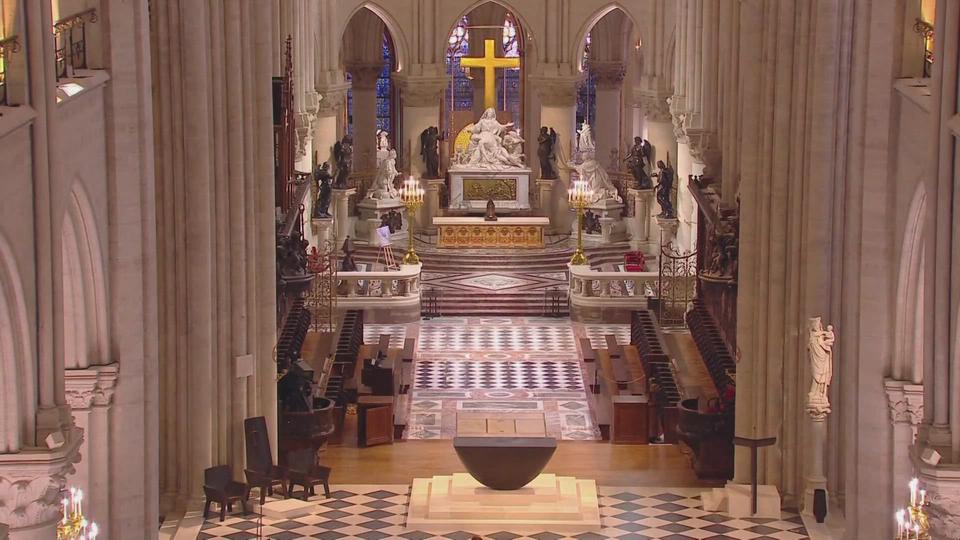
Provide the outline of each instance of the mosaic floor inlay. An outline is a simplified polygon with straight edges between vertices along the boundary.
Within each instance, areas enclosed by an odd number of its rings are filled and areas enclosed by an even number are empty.
[[[573,328],[568,320],[534,318],[478,317],[437,318],[420,324],[411,400],[411,412],[405,437],[409,439],[450,439],[457,435],[457,418],[461,411],[479,411],[506,419],[535,411],[542,413],[547,435],[566,440],[596,440],[599,434],[587,401]],[[571,408],[563,404],[578,404]]]
[[[738,519],[702,510],[698,488],[632,488],[602,486],[598,488],[602,528],[599,532],[567,536],[547,531],[523,536],[506,531],[480,535],[483,539],[552,540],[571,538],[580,540],[610,538],[687,540],[692,539],[723,540],[801,540],[809,539],[801,519],[797,514],[782,512],[779,519]],[[232,514],[223,522],[214,514],[205,522],[197,536],[198,540],[219,539],[245,540],[259,538],[286,540],[305,538],[336,539],[342,538],[376,540],[387,538],[418,540],[450,539],[469,540],[474,535],[469,531],[453,529],[439,534],[408,530],[405,526],[410,486],[400,485],[375,486],[342,485],[332,487],[331,498],[315,497],[310,500],[318,503],[315,512],[295,519],[276,520],[252,514],[242,515]]]

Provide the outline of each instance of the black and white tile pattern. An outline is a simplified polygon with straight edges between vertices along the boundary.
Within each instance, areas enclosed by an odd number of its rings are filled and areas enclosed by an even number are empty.
[[[583,385],[580,364],[575,361],[446,361],[422,360],[417,362],[414,384],[415,389],[450,389],[465,388],[488,389],[516,389],[583,390]]]
[[[799,516],[785,511],[779,519],[738,519],[701,510],[698,488],[643,488],[599,487],[603,529],[595,533],[585,533],[569,537],[547,531],[524,536],[506,531],[480,535],[484,539],[553,540],[572,538],[582,540],[603,538],[689,540],[803,540],[809,538]],[[231,515],[221,524],[214,515],[204,523],[197,539],[245,539],[266,538],[285,540],[304,538],[377,540],[386,538],[420,540],[448,539],[469,540],[473,535],[470,531],[454,530],[440,534],[431,534],[404,528],[410,486],[334,486],[331,499],[314,498],[318,505],[315,513],[291,520],[272,520],[264,517],[258,531],[258,516],[251,514],[245,516]]]
[[[430,353],[458,350],[478,351],[521,352],[543,351],[573,353],[577,351],[569,321],[553,321],[546,319],[527,319],[524,324],[512,324],[510,319],[482,318],[457,318],[462,324],[451,324],[444,322],[422,325],[419,335],[418,351]]]

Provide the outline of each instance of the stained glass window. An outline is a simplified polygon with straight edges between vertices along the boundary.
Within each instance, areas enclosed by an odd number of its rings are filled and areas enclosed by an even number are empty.
[[[394,134],[392,130],[393,102],[392,98],[393,92],[391,77],[393,69],[393,45],[389,34],[384,32],[381,46],[383,62],[383,67],[376,82],[376,131],[385,130],[390,136],[391,141],[395,140]],[[351,87],[347,92],[347,132],[353,134],[354,129],[353,104],[353,92]],[[352,82],[352,76],[348,71],[346,78],[348,82]]]
[[[519,122],[521,111],[520,68],[497,70],[497,102],[500,109],[510,112],[515,122]],[[505,57],[520,57],[520,51],[519,30],[512,14],[508,11],[503,25],[502,44]]]
[[[452,85],[447,87],[445,103],[455,111],[472,110],[473,106],[473,84],[464,71],[460,66],[460,58],[469,54],[469,33],[467,17],[464,16],[449,37],[446,58],[446,71],[452,78]]]
[[[583,55],[583,69],[586,75],[585,78],[578,88],[576,117],[578,130],[584,121],[593,126],[596,113],[596,78],[590,69],[590,57],[591,35],[588,33],[585,40],[585,45]]]
[[[383,68],[376,82],[376,100],[377,122],[377,130],[386,132],[392,134],[392,130],[391,105],[392,87],[390,74],[393,66],[390,40],[388,34],[384,33],[382,44],[382,54],[384,62]]]

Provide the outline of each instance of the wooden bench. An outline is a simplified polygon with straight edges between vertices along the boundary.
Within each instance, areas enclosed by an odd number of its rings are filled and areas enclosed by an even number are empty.
[[[401,358],[404,363],[409,363],[414,361],[415,357],[416,338],[406,338],[404,341],[404,345],[401,354]]]

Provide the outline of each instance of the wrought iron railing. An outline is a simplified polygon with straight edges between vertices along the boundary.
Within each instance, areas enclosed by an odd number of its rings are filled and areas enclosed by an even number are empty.
[[[72,76],[73,69],[87,69],[87,23],[97,22],[98,16],[95,8],[91,8],[79,13],[58,20],[53,26],[53,32],[55,37],[56,75],[58,80]]]
[[[682,326],[685,321],[685,313],[696,296],[697,274],[697,253],[679,254],[672,249],[672,245],[669,244],[661,248],[658,286],[659,311],[658,319],[663,327]]]
[[[20,46],[17,36],[11,36],[0,40],[0,106],[9,106],[8,80],[7,76],[10,57],[12,53],[19,52]]]

